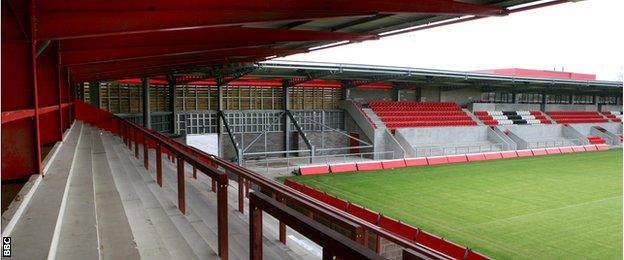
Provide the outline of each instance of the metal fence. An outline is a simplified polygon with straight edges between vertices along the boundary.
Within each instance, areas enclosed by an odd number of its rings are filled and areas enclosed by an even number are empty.
[[[284,131],[283,126],[283,110],[225,110],[224,114],[230,126],[233,133],[246,133],[279,132]],[[217,133],[217,110],[198,110],[196,111],[180,111],[176,112],[176,134],[192,134]],[[297,120],[304,131],[318,131],[323,129],[323,125],[336,129],[344,129],[344,111],[340,110],[291,110],[293,117]],[[295,129],[294,124],[291,124],[291,129]]]
[[[452,146],[449,145],[445,146],[415,146],[413,147],[416,152],[415,156],[420,157],[444,155],[463,154],[489,152],[502,151],[505,144],[499,143],[493,144],[464,144]]]
[[[527,141],[527,147],[528,149],[537,148],[542,148],[557,147],[575,145],[582,145],[587,144],[580,139],[543,139],[541,140]]]
[[[244,160],[243,167],[252,168],[257,171],[261,169],[268,173],[273,169],[290,172],[299,168],[299,166],[311,164],[321,164],[340,163],[373,160],[375,158],[395,159],[394,151],[374,152],[346,153],[342,154],[310,155],[309,156],[310,150],[296,150],[292,151],[285,151],[267,152],[274,155],[295,154],[299,154],[298,156],[290,157],[275,157],[271,158],[266,156],[262,159]]]

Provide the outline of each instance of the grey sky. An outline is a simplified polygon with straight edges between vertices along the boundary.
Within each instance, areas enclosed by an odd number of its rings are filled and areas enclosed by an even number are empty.
[[[624,0],[588,0],[575,3],[569,3],[518,13],[505,17],[489,18],[395,36],[372,41],[290,56],[282,59],[293,60],[353,63],[458,70],[473,70],[499,68],[522,68],[551,70],[556,67],[557,71],[564,67],[565,71],[597,74],[598,79],[607,80],[616,80],[624,67],[623,35],[624,15]]]

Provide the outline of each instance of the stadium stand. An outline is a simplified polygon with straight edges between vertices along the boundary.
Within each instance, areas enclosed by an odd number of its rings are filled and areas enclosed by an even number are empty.
[[[608,120],[601,116],[599,112],[591,111],[547,111],[546,113],[554,120],[559,124],[576,123],[599,123],[608,122]]]
[[[622,111],[603,111],[602,114],[607,117],[607,118],[613,122],[622,122],[622,118],[623,116]]]
[[[455,103],[451,102],[427,102],[405,101],[370,101],[369,105],[372,109],[390,129],[406,127],[422,127],[445,126],[465,126],[476,125],[478,124]]]
[[[549,124],[553,123],[543,115],[541,111],[475,111],[474,114],[485,124],[490,126],[497,125],[507,125],[516,124],[522,125]]]

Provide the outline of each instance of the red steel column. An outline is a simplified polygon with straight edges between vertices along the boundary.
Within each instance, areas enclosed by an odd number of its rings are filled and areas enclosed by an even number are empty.
[[[41,152],[40,124],[39,109],[39,104],[37,78],[36,44],[37,44],[36,40],[33,35],[36,35],[35,27],[36,23],[35,12],[35,1],[31,1],[29,6],[30,10],[31,36],[31,59],[33,82],[34,115],[35,131],[35,146],[35,157],[36,167],[35,169],[38,174],[43,175],[42,169]]]
[[[62,103],[63,105],[62,90],[62,74],[61,57],[59,52],[60,50],[60,40],[57,44],[57,68],[58,74],[57,78],[58,82],[57,81],[58,87],[58,102],[59,124],[60,136],[60,140],[62,140],[63,133],[64,131],[63,114]]]

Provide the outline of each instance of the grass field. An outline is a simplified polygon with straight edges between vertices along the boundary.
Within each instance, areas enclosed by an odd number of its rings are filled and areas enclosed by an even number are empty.
[[[353,174],[354,173],[292,177],[297,181],[403,221],[497,259],[622,259],[622,149],[605,151],[487,161],[459,164],[405,168]]]

